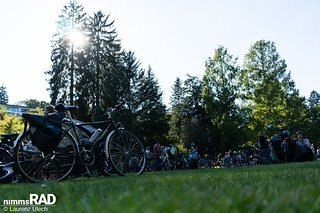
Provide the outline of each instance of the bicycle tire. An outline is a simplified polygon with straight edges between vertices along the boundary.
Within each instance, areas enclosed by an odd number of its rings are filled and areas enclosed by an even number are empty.
[[[11,167],[3,167],[5,168],[0,168],[0,183],[8,183],[12,181],[13,171]]]
[[[13,161],[13,158],[11,152],[6,149],[0,147],[0,160],[1,164],[5,164],[9,163]]]
[[[34,146],[33,147],[30,134],[30,130],[22,133],[18,136],[16,145],[14,149],[14,158],[17,170],[21,175],[29,181],[34,182],[55,182],[65,180],[71,173],[74,167],[76,162],[77,153],[77,147],[75,141],[72,136],[68,132],[64,132],[61,140],[57,148],[50,153],[44,153],[40,151]]]
[[[111,163],[113,167],[118,174],[122,176],[127,175],[138,175],[143,173],[145,168],[146,159],[145,150],[143,145],[139,139],[132,133],[128,131],[122,130],[115,130],[108,135],[106,143],[106,157]]]

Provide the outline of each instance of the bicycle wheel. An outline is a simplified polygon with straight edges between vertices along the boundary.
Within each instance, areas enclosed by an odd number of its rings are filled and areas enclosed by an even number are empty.
[[[13,167],[8,164],[12,163],[13,160],[12,155],[8,150],[1,148],[0,149],[0,183],[6,183],[12,181],[13,172],[12,168]]]
[[[13,162],[12,154],[7,150],[3,148],[0,147],[0,165],[4,165],[7,164],[11,162]]]
[[[107,150],[106,155],[108,161],[109,159],[116,172],[120,175],[137,175],[143,173],[145,166],[146,159],[145,154],[145,150],[143,145],[139,139],[132,133],[124,130],[116,130],[111,133],[107,138],[106,149]]]
[[[0,166],[0,183],[7,183],[12,182],[13,171],[11,167],[5,167],[1,168]]]
[[[51,182],[60,181],[65,179],[69,176],[73,169],[76,161],[77,152],[77,148],[74,140],[69,133],[64,133],[62,138],[57,148],[50,153],[45,153],[40,151],[36,147],[32,145],[30,133],[29,131],[21,134],[18,139],[14,151],[14,157],[18,171],[20,174],[28,180],[34,182]]]

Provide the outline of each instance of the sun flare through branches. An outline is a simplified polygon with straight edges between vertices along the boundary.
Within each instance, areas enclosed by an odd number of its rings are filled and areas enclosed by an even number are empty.
[[[85,46],[87,42],[87,38],[85,34],[82,32],[76,29],[73,29],[69,34],[69,39],[72,44],[76,47],[80,47]]]

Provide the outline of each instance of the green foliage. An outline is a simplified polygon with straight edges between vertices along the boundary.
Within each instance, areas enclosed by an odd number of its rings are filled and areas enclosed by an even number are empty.
[[[105,76],[105,82],[102,87],[103,91],[102,95],[103,105],[111,107],[123,101],[127,103],[127,111],[122,111],[123,117],[125,117],[125,122],[129,127],[133,128],[135,121],[135,114],[138,109],[140,104],[139,93],[139,89],[141,86],[145,75],[145,71],[140,68],[140,64],[133,52],[129,51],[123,51],[119,58],[119,62],[106,71]]]
[[[309,140],[317,146],[315,147],[320,147],[320,133],[319,129],[320,125],[320,98],[319,100],[320,95],[317,91],[312,91],[308,100],[308,104],[307,117],[308,119],[304,126],[299,127],[306,133]]]
[[[173,143],[178,143],[182,144],[182,138],[181,140],[182,134],[182,121],[183,117],[182,113],[183,105],[182,107],[184,93],[183,92],[183,82],[178,78],[177,78],[174,83],[174,84],[172,88],[172,94],[170,98],[171,104],[171,111],[169,115],[170,120],[169,123],[170,127],[169,134],[169,140],[173,141]]]
[[[136,122],[137,129],[140,129],[139,135],[145,138],[146,144],[150,146],[154,144],[154,138],[163,138],[167,133],[169,128],[168,123],[166,119],[166,108],[162,101],[162,92],[160,91],[160,87],[158,82],[155,78],[154,74],[149,66],[149,68],[143,77],[141,83],[138,83],[139,87],[138,94],[139,105],[136,112]]]
[[[309,106],[310,107],[312,107],[318,105],[320,102],[320,94],[317,92],[313,90],[310,94],[310,96],[308,100]]]
[[[204,88],[202,94],[203,99],[205,104],[205,108],[213,127],[212,132],[211,133],[219,149],[224,150],[234,148],[241,144],[243,132],[240,126],[243,125],[244,119],[239,105],[240,101],[239,97],[240,95],[240,69],[237,65],[237,59],[234,59],[233,56],[228,53],[227,49],[223,47],[219,47],[215,52],[213,58],[209,58],[206,63],[206,68],[203,81],[204,83]]]
[[[169,139],[174,143],[178,144],[182,144],[186,147],[188,147],[190,143],[195,143],[197,146],[200,153],[204,153],[205,147],[209,136],[208,129],[210,124],[207,120],[206,113],[203,106],[203,100],[201,95],[203,88],[202,81],[198,77],[187,75],[187,79],[183,82],[178,78],[177,78],[173,87],[173,93],[171,99],[172,106],[170,114],[170,124]]]
[[[299,95],[286,64],[277,51],[274,42],[261,40],[254,43],[246,55],[242,69],[237,63],[237,59],[228,53],[227,49],[221,46],[216,50],[214,56],[206,61],[205,73],[202,81],[190,76],[184,83],[178,78],[174,83],[171,99],[170,124],[169,139],[177,143],[183,143],[187,145],[197,138],[203,141],[211,136],[220,153],[228,149],[235,149],[242,144],[251,144],[256,140],[257,134],[261,129],[265,129],[269,124],[274,128],[267,133],[271,135],[277,133],[283,128],[287,128],[292,132],[300,129],[311,133],[310,137],[316,144],[319,139],[316,126],[318,119],[318,105],[320,95],[315,92],[311,94],[308,108],[305,98]],[[198,146],[202,149],[207,144],[200,142]]]
[[[70,41],[70,34],[76,30],[81,32],[84,27],[84,23],[86,16],[83,6],[76,1],[71,1],[66,5],[64,6],[59,17],[57,32],[53,37],[52,45],[51,58],[52,65],[50,70],[45,73],[51,77],[48,79],[50,90],[51,104],[55,104],[59,102],[63,103],[74,104],[74,99],[75,93],[74,89],[77,79],[78,69],[81,69],[81,55],[82,49],[76,47],[72,41]]]
[[[8,97],[7,93],[6,88],[3,84],[1,87],[0,85],[0,105],[6,105],[8,102]]]
[[[20,133],[23,129],[24,126],[22,120],[16,116],[10,116],[6,112],[0,120],[0,134],[9,133]]]
[[[2,120],[3,119],[5,114],[7,113],[6,110],[6,106],[0,104],[0,120]]]
[[[104,105],[106,102],[101,100],[106,89],[102,87],[110,87],[109,77],[111,73],[115,72],[115,64],[117,63],[117,59],[120,55],[120,50],[121,48],[119,39],[117,39],[117,35],[116,30],[114,27],[114,21],[110,21],[110,15],[106,16],[100,11],[96,12],[98,13],[94,13],[93,17],[89,17],[89,20],[86,26],[90,40],[89,44],[91,48],[88,49],[88,54],[90,59],[88,63],[92,66],[88,69],[92,76],[93,86],[92,90],[93,98],[93,104],[92,106],[95,116],[99,116]],[[79,85],[80,87],[83,85]]]
[[[0,134],[19,133],[23,131],[24,125],[22,119],[23,118],[18,117],[15,115],[8,115],[6,108],[4,105],[0,105]],[[33,109],[28,113],[32,113],[43,114],[43,110],[39,109],[41,108],[35,108],[37,109]]]
[[[28,99],[21,101],[17,104],[20,105],[22,105],[28,108],[34,109],[37,108],[44,109],[45,107],[45,106],[49,105],[49,103],[45,101],[41,101],[34,99]]]
[[[298,122],[299,123],[303,124],[306,117],[306,107],[304,103],[304,99],[299,96],[298,90],[295,89],[295,85],[291,78],[290,72],[287,71],[287,66],[284,60],[280,58],[275,46],[274,42],[260,40],[253,44],[245,58],[244,69],[242,75],[242,79],[244,83],[244,90],[245,98],[253,109],[249,126],[250,131],[258,132],[260,129],[264,129],[268,125],[281,128],[286,127],[295,128]]]
[[[39,114],[43,115],[44,114],[44,110],[38,107],[37,108],[31,109],[28,110],[28,113]]]

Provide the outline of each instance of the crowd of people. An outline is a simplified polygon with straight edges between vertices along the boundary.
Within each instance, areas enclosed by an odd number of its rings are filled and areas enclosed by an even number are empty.
[[[274,163],[275,162],[283,163],[294,162],[311,161],[315,159],[315,151],[309,140],[305,137],[303,131],[297,131],[293,139],[288,131],[283,131],[280,135],[278,134],[273,135],[269,141],[266,136],[264,131],[260,131],[258,139],[258,148],[261,150],[262,154],[268,164],[268,162]]]
[[[153,147],[153,153],[149,146],[146,149],[146,171],[159,171],[163,170],[186,169],[194,169],[198,168],[200,156],[194,143],[190,143],[190,148],[188,153],[181,152],[177,146],[170,144],[166,146],[162,146],[159,142],[156,142]]]
[[[260,131],[259,133],[257,142],[251,147],[247,147],[237,151],[233,151],[231,150],[223,154],[219,154],[214,165],[230,167],[235,166],[242,166],[264,164],[277,163],[281,163],[300,162],[307,161],[320,160],[320,149],[316,149],[305,136],[302,131],[297,131],[293,137],[291,136],[289,131],[285,130],[280,134],[275,134],[269,140],[266,136],[264,131]]]
[[[275,134],[269,140],[264,131],[260,131],[256,143],[249,147],[242,147],[237,151],[230,150],[224,153],[221,153],[215,157],[209,154],[200,155],[197,150],[197,147],[195,143],[191,143],[187,153],[180,152],[180,150],[175,145],[162,146],[159,142],[155,143],[152,150],[148,146],[146,150],[147,161],[146,166],[146,171],[154,171],[180,169],[195,169],[201,167],[211,168],[218,167],[225,167],[248,166],[263,164],[278,163],[284,163],[320,160],[320,149],[315,149],[314,147],[306,137],[302,131],[297,131],[293,137],[291,136],[289,131],[285,130],[280,134]]]

